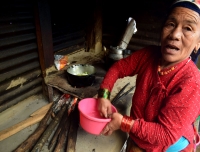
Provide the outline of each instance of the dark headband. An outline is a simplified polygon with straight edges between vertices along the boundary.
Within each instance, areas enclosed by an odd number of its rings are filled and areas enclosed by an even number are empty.
[[[171,10],[176,7],[184,7],[192,10],[198,13],[199,15],[200,13],[200,9],[197,5],[192,2],[188,1],[179,1],[181,2],[177,2],[172,5],[170,10]]]

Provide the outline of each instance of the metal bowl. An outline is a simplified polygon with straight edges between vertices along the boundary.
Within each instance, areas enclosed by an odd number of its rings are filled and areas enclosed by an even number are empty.
[[[90,86],[94,83],[95,77],[95,67],[91,65],[87,64],[76,64],[69,66],[66,71],[67,73],[67,79],[70,85],[74,87],[83,87]]]

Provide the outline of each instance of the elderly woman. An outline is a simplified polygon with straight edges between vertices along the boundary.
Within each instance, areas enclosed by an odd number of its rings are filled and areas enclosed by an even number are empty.
[[[161,36],[161,46],[149,46],[135,52],[127,58],[122,59],[117,62],[110,68],[100,86],[98,94],[98,109],[101,115],[106,117],[111,116],[111,121],[106,126],[102,132],[105,135],[110,135],[114,131],[120,129],[129,134],[129,136],[127,152],[132,152],[136,150],[150,152],[160,152],[164,151],[171,152],[179,152],[177,151],[192,152],[195,146],[194,134],[195,136],[194,123],[200,112],[200,73],[196,65],[191,60],[190,56],[192,52],[198,50],[200,46],[200,9],[195,3],[184,0],[176,2],[172,5],[168,16],[162,29]],[[130,113],[130,116],[122,115],[119,113],[111,113],[111,103],[109,100],[109,96],[114,84],[118,78],[122,78],[128,76],[133,76],[137,74],[136,89],[132,99],[132,105]]]

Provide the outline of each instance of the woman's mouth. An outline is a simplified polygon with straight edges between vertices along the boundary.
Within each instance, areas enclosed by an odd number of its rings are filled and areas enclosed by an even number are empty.
[[[173,45],[168,44],[168,46],[167,44],[165,48],[166,52],[167,53],[172,54],[180,50],[179,48]]]

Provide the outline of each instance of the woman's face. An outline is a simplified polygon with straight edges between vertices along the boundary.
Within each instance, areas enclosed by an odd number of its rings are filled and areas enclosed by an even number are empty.
[[[198,50],[200,46],[200,17],[198,13],[192,10],[182,7],[177,7],[175,8],[174,8],[166,21],[162,30],[161,37],[161,48],[162,56],[164,60],[167,64],[174,64],[184,60],[185,59],[189,57],[191,53],[194,49]]]

